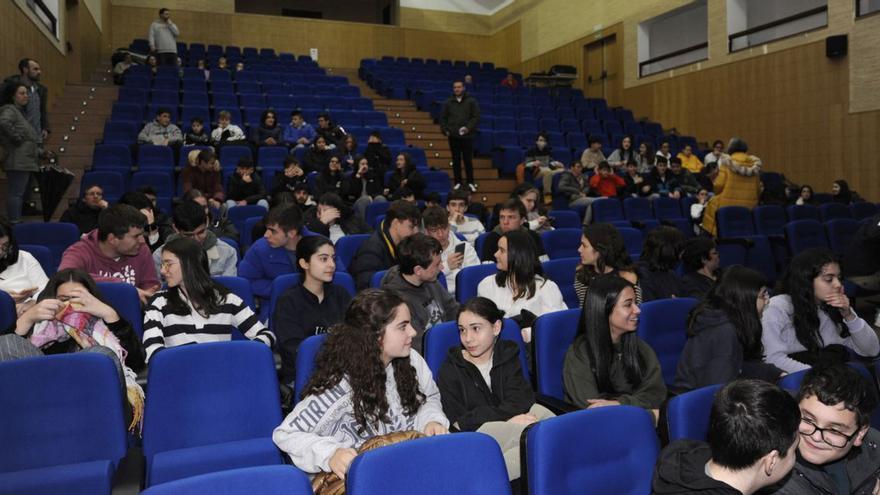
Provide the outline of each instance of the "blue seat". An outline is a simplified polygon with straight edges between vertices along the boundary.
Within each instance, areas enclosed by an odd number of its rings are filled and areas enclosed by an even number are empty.
[[[123,177],[120,172],[112,171],[90,171],[83,174],[81,182],[81,195],[84,191],[84,189],[92,185],[97,185],[101,187],[104,199],[111,203],[115,203],[122,195],[125,191],[125,185]]]
[[[672,220],[686,218],[681,214],[680,200],[670,197],[658,197],[653,200],[652,204],[654,212],[654,217],[660,220]]]
[[[838,255],[843,255],[849,247],[852,239],[863,223],[851,218],[839,218],[828,221],[824,224],[830,248]]]
[[[267,211],[263,206],[257,205],[240,205],[227,209],[227,217],[233,224],[240,234],[245,230],[245,219],[257,217],[261,218],[266,215]]]
[[[0,328],[8,329],[15,324],[17,317],[15,303],[11,296],[6,291],[0,291]]]
[[[195,476],[154,486],[142,492],[143,495],[176,495],[184,493],[211,493],[217,495],[249,495],[256,493],[263,495],[312,495],[313,491],[308,477],[303,472],[292,466],[263,466],[249,468],[235,469]]]
[[[243,302],[249,306],[251,310],[256,311],[256,306],[254,297],[249,280],[242,277],[234,276],[216,276],[212,278],[218,283],[229,289],[233,293],[243,300]]]
[[[551,259],[542,263],[542,269],[545,276],[556,283],[562,294],[565,302],[568,308],[575,308],[579,307],[577,295],[574,289],[574,280],[576,268],[580,262],[580,257],[566,257],[568,258]]]
[[[47,276],[51,277],[56,271],[58,267],[52,264],[52,254],[49,248],[42,245],[28,244],[19,244],[19,250],[28,252],[36,259]],[[1,325],[0,328],[8,328]]]
[[[426,182],[425,192],[449,193],[450,189],[450,177],[445,171],[426,171],[421,172]]]
[[[381,288],[381,282],[388,270],[379,270],[381,271],[374,272],[371,277],[369,287],[372,288]]]
[[[107,122],[104,128],[102,144],[108,145],[112,144],[129,146],[136,143],[138,133],[139,123],[125,122]]]
[[[816,206],[808,205],[792,205],[787,208],[788,218],[790,221],[803,220],[807,219],[812,220],[820,221],[821,219],[818,208]]]
[[[16,241],[20,244],[38,244],[46,247],[52,252],[52,265],[56,267],[60,265],[60,261],[65,250],[80,239],[80,233],[76,224],[60,222],[46,222],[44,223],[21,223],[14,226],[14,234]]]
[[[828,203],[826,204],[819,205],[820,218],[823,223],[837,219],[852,219],[853,217],[849,206],[841,203]]]
[[[387,115],[383,112],[369,110],[361,112],[361,116],[364,127],[369,127],[388,128],[388,122]],[[403,142],[395,143],[389,143],[385,141],[388,144],[403,144]],[[361,110],[357,108],[352,108],[352,110]],[[383,141],[385,136],[383,132]],[[399,138],[399,135],[395,136]]]
[[[295,404],[301,400],[303,391],[314,369],[316,359],[321,347],[327,338],[327,333],[310,336],[303,340],[297,350],[295,369],[295,375],[293,404]]]
[[[244,157],[248,158],[252,158],[251,150],[248,146],[240,145],[228,145],[220,148],[220,158],[221,168],[224,170],[232,170],[237,166],[239,159]]]
[[[553,226],[559,229],[566,229],[570,228],[577,229],[582,229],[582,220],[577,213],[577,212],[569,210],[560,210],[554,209],[549,212],[548,216],[553,218]],[[558,181],[555,179],[563,174],[556,174],[553,177],[555,186]]]
[[[578,251],[582,234],[582,229],[578,228],[558,228],[554,230],[543,232],[541,237],[546,253],[551,260],[556,259],[575,257],[579,256]]]
[[[709,386],[686,392],[672,398],[669,402],[667,408],[667,422],[670,441],[686,439],[701,441],[705,441],[708,433],[710,416],[713,401],[715,396],[723,386],[719,384]]]
[[[271,328],[271,321],[274,310],[280,297],[291,287],[300,284],[300,273],[291,273],[276,277],[272,282],[270,291],[269,312],[269,325]],[[333,283],[346,289],[353,298],[356,292],[353,278],[348,273],[337,271],[333,279]]]
[[[352,261],[354,256],[362,243],[371,236],[369,234],[356,234],[344,236],[337,241],[335,246],[336,250],[337,266],[337,271],[347,271]]]
[[[477,295],[477,288],[480,282],[485,278],[496,273],[497,269],[494,263],[490,264],[483,264],[465,267],[460,270],[456,276],[456,282],[455,286],[456,294],[456,299],[459,303],[463,304]]]
[[[441,366],[445,360],[450,349],[461,345],[457,321],[447,321],[432,326],[423,336],[423,342],[424,358],[432,372],[435,381],[438,381]],[[504,318],[500,338],[514,342],[520,347],[520,363],[523,375],[527,382],[531,382],[529,373],[528,356],[519,325],[509,318]]]
[[[785,225],[784,230],[791,255],[794,256],[803,251],[810,248],[819,247],[829,248],[829,243],[825,231],[821,223],[815,220],[796,220]]]
[[[110,121],[114,123],[127,122],[137,124],[141,124],[144,119],[144,106],[139,104],[117,102],[113,104],[111,111]]]
[[[123,410],[123,398],[116,366],[108,356],[89,352],[81,352],[22,359],[0,363],[0,407],[3,417],[0,430],[0,494],[109,494],[113,476],[120,461],[126,454],[126,427]]]
[[[386,213],[390,207],[390,202],[372,202],[367,205],[365,212],[365,218],[366,222],[370,225],[374,224],[376,218]]]
[[[534,494],[574,495],[584,493],[584,487],[588,487],[591,495],[638,495],[650,493],[653,469],[659,450],[659,443],[654,427],[654,419],[649,411],[633,406],[617,406],[577,411],[536,423],[526,432],[523,463],[527,468],[528,492]]]
[[[569,309],[569,310],[550,313],[539,316],[534,324],[532,335],[533,340],[537,393],[561,400],[565,398],[563,382],[563,366],[565,354],[575,338],[581,315],[581,309]]]
[[[403,130],[396,128],[386,127],[388,128],[380,128],[380,132],[384,143],[388,146],[400,146],[405,145],[405,136]],[[365,126],[369,126],[373,124],[368,124],[365,117],[364,122]]]
[[[282,146],[264,146],[259,148],[257,155],[257,160],[256,164],[263,168],[272,168],[281,169],[288,154],[288,150]]]
[[[130,149],[127,145],[119,144],[99,144],[94,147],[92,162],[93,169],[112,168],[126,168],[130,169],[132,165],[132,158]]]
[[[691,298],[675,298],[650,301],[640,305],[641,312],[637,331],[637,335],[653,349],[660,363],[662,375],[668,386],[674,382],[678,362],[685,345],[687,338],[688,315],[698,301]]]
[[[486,494],[509,495],[511,491],[503,456],[497,442],[484,433],[464,432],[451,435],[443,435],[417,439],[372,450],[357,456],[352,463],[347,478],[347,492],[351,495],[367,495],[371,494],[398,495],[417,493],[424,495],[441,495],[450,494],[471,495]]]
[[[143,311],[141,307],[139,294],[136,288],[131,284],[119,282],[97,282],[97,286],[103,299],[117,312],[119,316],[127,321],[135,331],[141,341],[143,336]]]
[[[605,199],[596,201],[591,204],[593,217],[592,221],[595,223],[611,223],[617,225],[625,224],[630,226],[630,222],[625,218],[622,206],[620,201],[613,199]]]
[[[151,171],[139,171],[131,174],[131,183],[130,190],[137,190],[145,186],[149,186],[154,188],[158,197],[165,197],[170,198],[175,196],[175,191],[173,179],[173,175],[167,172]]]
[[[878,210],[877,205],[873,203],[862,201],[864,202],[860,202],[852,203],[850,206],[851,213],[853,217],[858,220],[862,220],[873,216],[877,214]]]
[[[167,146],[147,145],[141,145],[138,150],[137,164],[139,169],[147,169],[151,168],[160,169],[171,171],[174,167],[174,156],[172,148]]]
[[[718,209],[716,216],[719,237],[728,238],[735,238],[751,236],[756,234],[752,219],[751,211],[748,208],[736,206],[726,206]]]
[[[776,205],[762,205],[754,208],[752,211],[755,228],[758,234],[770,236],[780,236],[784,235],[783,229],[787,219],[785,210],[782,206]]]
[[[150,362],[148,379],[149,388],[144,415],[143,446],[147,469],[146,487],[192,476],[235,468],[282,464],[281,455],[270,436],[281,421],[279,389],[271,348],[261,343],[246,341],[205,343],[164,349],[154,355]]]
[[[627,227],[617,227],[617,229],[624,241],[628,254],[635,260],[639,258],[640,256],[643,244],[643,233],[638,229]]]

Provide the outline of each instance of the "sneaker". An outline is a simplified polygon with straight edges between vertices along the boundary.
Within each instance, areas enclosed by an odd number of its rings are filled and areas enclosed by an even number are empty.
[[[473,193],[477,191],[477,185],[473,183],[469,183],[468,186],[469,190]]]
[[[460,183],[456,183],[453,188],[455,190],[459,190],[461,188],[462,184]]]

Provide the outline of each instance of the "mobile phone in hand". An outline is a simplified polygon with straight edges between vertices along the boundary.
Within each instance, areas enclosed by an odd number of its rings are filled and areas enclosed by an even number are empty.
[[[458,254],[463,254],[465,250],[465,243],[462,242],[455,246],[455,253]]]

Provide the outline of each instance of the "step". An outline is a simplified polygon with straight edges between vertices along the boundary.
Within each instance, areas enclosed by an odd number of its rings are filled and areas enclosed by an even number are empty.
[[[422,128],[427,127],[436,129],[440,126],[429,118],[407,117],[396,117],[392,115],[388,115],[388,119],[391,126],[404,128],[413,127]]]
[[[451,157],[443,158],[438,158],[430,157],[426,160],[428,165],[437,169],[447,169],[451,170]],[[489,160],[482,162],[475,160],[474,163],[474,170],[481,170],[496,171]]]
[[[411,110],[385,109],[377,107],[374,103],[374,108],[379,111],[384,111],[388,116],[389,120],[393,119],[408,120],[418,119],[419,120],[429,120],[432,124],[434,119],[431,119],[429,113],[420,111],[414,108]]]

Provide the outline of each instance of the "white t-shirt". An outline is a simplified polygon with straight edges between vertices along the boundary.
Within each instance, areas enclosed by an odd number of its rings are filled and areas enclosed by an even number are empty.
[[[18,262],[6,268],[0,275],[0,290],[8,292],[13,291],[17,292],[28,288],[37,287],[37,290],[30,299],[36,300],[39,294],[45,287],[48,281],[48,278],[36,258],[27,251],[19,250]]]
[[[538,276],[535,277],[536,290],[534,295],[530,298],[520,298],[514,302],[512,292],[509,286],[499,287],[495,281],[495,275],[490,275],[483,279],[478,286],[477,295],[488,298],[495,302],[498,308],[505,312],[505,317],[512,318],[520,315],[522,310],[526,310],[538,316],[549,313],[568,309],[563,297],[556,283]]]
[[[456,283],[455,280],[457,274],[463,267],[474,266],[480,264],[479,258],[472,244],[461,240],[450,230],[449,234],[449,240],[446,249],[441,252],[441,261],[443,269],[443,273],[446,279],[447,284],[447,288],[450,294],[455,294]],[[447,268],[447,261],[448,257],[454,254],[456,245],[465,243],[464,258],[462,264],[459,268],[451,270]]]

